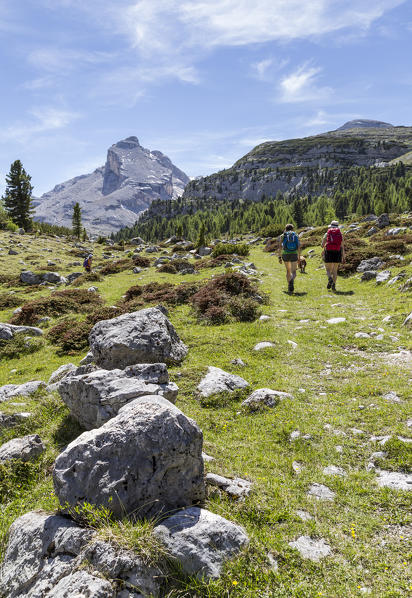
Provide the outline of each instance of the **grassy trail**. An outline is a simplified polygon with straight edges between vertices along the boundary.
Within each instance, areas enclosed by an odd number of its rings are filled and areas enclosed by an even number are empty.
[[[405,597],[410,591],[411,493],[377,487],[375,472],[365,470],[372,453],[382,449],[370,436],[393,435],[385,449],[389,456],[377,463],[383,469],[407,472],[411,446],[395,438],[411,436],[409,425],[412,364],[405,351],[411,348],[410,332],[400,325],[410,309],[410,297],[384,285],[378,287],[375,282],[361,283],[357,277],[339,280],[336,294],[326,290],[326,277],[319,257],[308,260],[307,275],[298,274],[293,295],[286,294],[285,270],[276,258],[255,247],[250,256],[260,274],[261,287],[270,297],[270,303],[261,308],[270,320],[214,326],[198,325],[188,305],[172,308],[169,316],[190,352],[182,365],[170,369],[171,378],[180,388],[177,406],[198,422],[204,432],[204,450],[216,460],[206,464],[206,470],[231,477],[235,475],[253,481],[252,494],[243,502],[236,502],[211,490],[206,507],[243,525],[251,536],[251,546],[241,558],[229,565],[220,580],[208,584],[192,581],[182,583],[169,596],[267,598],[356,597],[366,595],[385,598]],[[18,490],[14,477],[0,485],[3,503],[0,512],[1,531],[4,535],[13,519],[33,508],[56,509],[49,470],[57,453],[78,432],[58,398],[49,396],[26,401],[24,409],[36,414],[32,421],[4,433],[2,441],[27,433],[39,432],[49,448],[29,480],[23,480]],[[210,364],[240,375],[250,383],[250,391],[265,387],[292,393],[293,399],[283,400],[276,408],[251,414],[240,406],[249,391],[198,401],[195,388]],[[0,383],[23,382],[33,378],[46,379],[61,363],[78,363],[84,354],[57,356],[51,344],[40,351],[2,365]],[[138,276],[126,272],[111,276],[96,284],[107,305],[115,303],[132,284],[156,281],[176,283],[182,280],[180,276],[156,273],[152,267]],[[332,554],[318,563],[303,559],[287,544],[302,535],[323,539],[331,546]],[[334,501],[319,501],[306,495],[311,483],[324,484],[335,493]],[[323,469],[330,464],[343,468],[345,476],[324,475]],[[252,349],[260,341],[271,341],[275,346],[258,352]],[[383,397],[394,390],[402,402],[393,403]],[[187,281],[204,279],[204,272],[183,277]],[[341,324],[327,324],[328,318],[345,317]],[[357,332],[373,333],[369,338],[355,338]],[[233,366],[231,360],[241,358],[246,366]],[[297,511],[304,511],[310,517],[304,522]],[[301,473],[295,473],[292,463],[299,462]],[[11,310],[1,313],[3,322],[10,316]],[[296,430],[301,435],[293,441],[289,435]],[[207,270],[207,277],[224,270]]]

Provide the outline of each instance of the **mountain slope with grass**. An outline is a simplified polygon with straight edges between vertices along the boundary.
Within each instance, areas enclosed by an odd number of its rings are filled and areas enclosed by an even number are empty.
[[[246,236],[243,240],[251,253],[198,259],[169,243],[149,249],[90,243],[84,245],[63,238],[0,233],[0,322],[42,326],[43,336],[28,339],[26,333],[0,342],[0,385],[47,379],[60,366],[70,362],[77,366],[88,350],[88,333],[96,321],[161,303],[169,310],[169,318],[189,351],[182,364],[169,367],[169,378],[178,385],[177,407],[199,424],[204,433],[204,451],[213,458],[204,464],[207,472],[251,482],[251,493],[240,501],[214,486],[209,486],[205,508],[245,527],[251,543],[225,568],[220,578],[206,582],[174,571],[164,580],[162,597],[314,598],[322,595],[331,598],[370,596],[401,598],[410,592],[411,491],[382,486],[382,472],[410,479],[411,447],[410,389],[412,377],[411,328],[403,324],[411,311],[412,245],[410,215],[391,215],[391,223],[375,236],[367,237],[370,222],[357,222],[344,228],[348,259],[334,293],[328,290],[319,248],[324,226],[305,231],[301,237],[307,262],[306,274],[298,274],[293,295],[286,293],[285,269],[277,260],[270,246]],[[36,460],[0,463],[0,529],[3,556],[10,524],[18,517],[37,508],[54,514],[59,508],[52,481],[53,463],[60,452],[83,431],[57,393],[39,389],[34,396],[1,401],[1,443],[29,434],[38,434],[47,448]],[[164,558],[153,535],[153,522],[112,522],[106,513],[91,510],[82,513],[84,525],[93,527],[104,540],[136,551],[149,564]],[[246,389],[201,397],[196,389],[210,365],[240,376],[250,384]],[[39,274],[54,271],[68,279],[73,272],[81,273],[82,256],[93,250],[93,274],[80,276],[69,286],[48,284],[29,286],[19,281],[22,268]],[[253,391],[263,388],[288,393],[272,407],[248,408],[241,403]],[[362,259],[381,257],[377,272],[390,271],[386,282],[364,281],[356,270]],[[324,547],[327,555],[314,562],[297,551],[304,536]],[[167,273],[161,266],[177,253],[189,264]],[[266,348],[254,350],[261,342],[267,342]],[[13,247],[18,255],[6,254]]]

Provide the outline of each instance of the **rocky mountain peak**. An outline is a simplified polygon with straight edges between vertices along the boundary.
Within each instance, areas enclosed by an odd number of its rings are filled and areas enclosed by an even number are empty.
[[[347,122],[336,130],[344,130],[358,128],[393,128],[394,125],[382,121],[366,119],[356,119]]]

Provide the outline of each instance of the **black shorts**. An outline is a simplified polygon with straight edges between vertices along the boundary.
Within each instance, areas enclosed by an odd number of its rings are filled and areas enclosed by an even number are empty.
[[[292,253],[286,254],[288,253],[283,253],[282,256],[283,261],[286,262],[296,262],[298,261],[298,257],[297,253]]]
[[[341,263],[342,259],[342,250],[326,250],[325,248],[324,259],[325,263]]]

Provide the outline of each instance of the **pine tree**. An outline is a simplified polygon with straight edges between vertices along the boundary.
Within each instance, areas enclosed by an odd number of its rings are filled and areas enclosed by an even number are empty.
[[[20,161],[21,160],[17,160],[11,165],[9,174],[6,177],[6,189],[3,199],[5,208],[9,216],[15,224],[26,230],[30,230],[32,226],[32,213],[35,211],[31,204],[31,196],[33,188],[30,182],[32,177],[27,174]]]
[[[73,207],[72,225],[73,235],[79,239],[80,239],[82,232],[81,214],[81,210],[80,206],[78,202],[76,202]]]
[[[206,245],[206,230],[204,222],[201,222],[198,237],[196,243],[196,248],[203,247]]]
[[[82,240],[84,243],[87,239],[87,232],[85,228],[83,228],[82,236]]]

